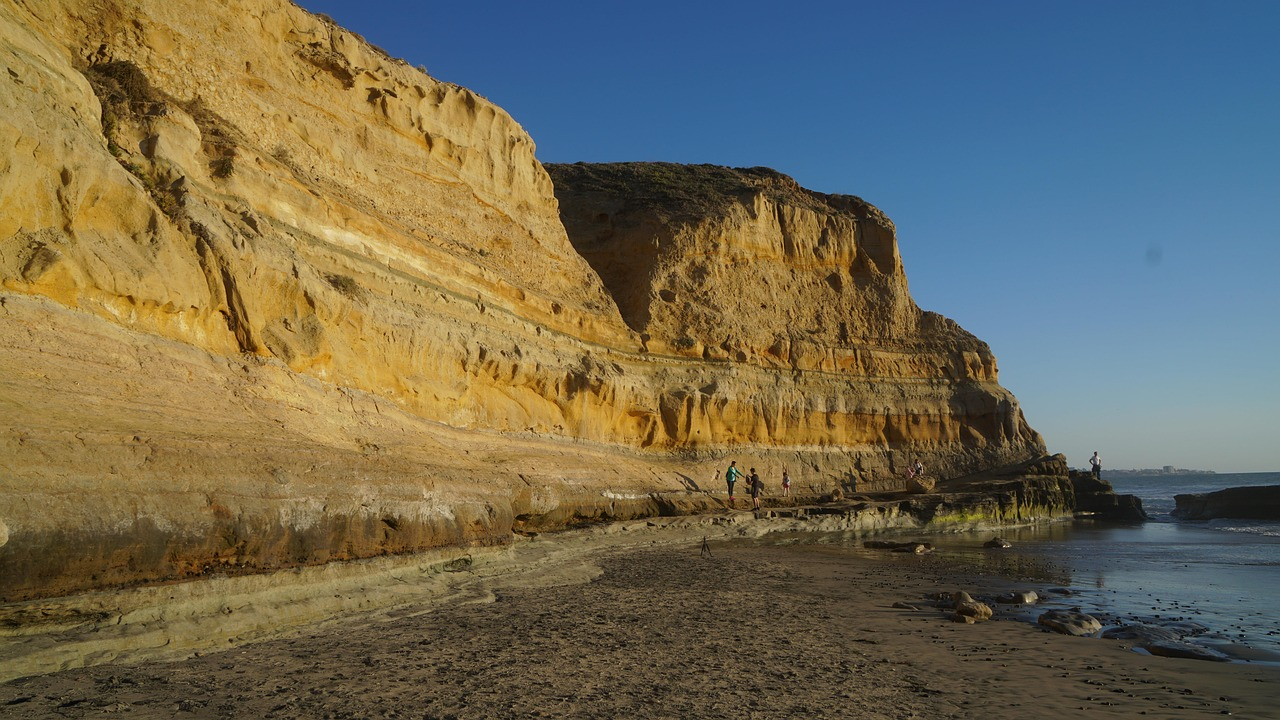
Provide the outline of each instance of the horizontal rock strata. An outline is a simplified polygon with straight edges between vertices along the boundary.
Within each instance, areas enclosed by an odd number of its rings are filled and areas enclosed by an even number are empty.
[[[646,354],[700,361],[702,386],[667,387],[662,400],[675,410],[680,422],[667,424],[676,444],[836,445],[860,455],[856,475],[862,489],[904,488],[907,463],[922,458],[936,474],[954,475],[1041,455],[1042,440],[1026,423],[1014,397],[998,385],[995,360],[987,345],[942,316],[920,310],[910,298],[892,222],[873,206],[856,197],[816,193],[771,170],[646,163],[595,164],[548,165],[570,240],[600,275],[630,329],[639,334]]]
[[[284,0],[53,0],[0,4],[0,384],[0,599],[13,600],[130,583],[245,572],[441,547],[503,544],[513,535],[612,519],[724,509],[721,471],[730,456],[776,483],[785,467],[794,480],[792,502],[904,489],[906,464],[919,458],[939,480],[1040,457],[1046,448],[999,379],[987,345],[910,299],[892,222],[859,198],[812,193],[773,171],[646,164],[542,167],[530,137],[505,111],[466,89],[438,81]],[[1030,516],[997,499],[992,511],[1002,518]]]

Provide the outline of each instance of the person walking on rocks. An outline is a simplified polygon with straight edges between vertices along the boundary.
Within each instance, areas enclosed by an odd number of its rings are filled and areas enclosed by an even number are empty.
[[[1100,479],[1101,463],[1100,457],[1097,451],[1095,451],[1089,462],[1091,466],[1093,475],[1095,479]]]
[[[765,485],[757,473],[755,468],[751,468],[750,483],[750,489],[754,510],[761,510],[761,495]]]
[[[736,480],[744,475],[736,466],[736,461],[732,461],[725,474],[725,479],[727,484],[730,508],[732,507],[735,499],[734,492]]]
[[[782,495],[785,497],[790,495],[791,480],[786,469],[784,467],[782,475]]]

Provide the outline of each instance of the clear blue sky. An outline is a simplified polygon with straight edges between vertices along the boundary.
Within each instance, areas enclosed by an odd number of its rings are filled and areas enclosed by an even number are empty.
[[[1030,423],[1077,468],[1097,449],[1108,468],[1174,466],[1230,472],[1280,471],[1280,139],[1280,3],[1270,0],[1003,2],[701,2],[695,0],[636,2],[477,2],[300,0],[439,79],[466,86],[505,108],[532,135],[542,162],[665,161],[776,168],[812,190],[859,195],[894,219],[912,293],[919,306],[950,317],[993,346],[1003,383],[1019,398]]]

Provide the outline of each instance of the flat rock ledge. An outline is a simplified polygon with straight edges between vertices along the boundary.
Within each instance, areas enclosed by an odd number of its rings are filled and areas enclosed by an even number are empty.
[[[1231,661],[1228,656],[1211,648],[1184,642],[1185,638],[1206,633],[1208,628],[1197,623],[1184,622],[1165,626],[1141,624],[1124,625],[1103,631],[1101,637],[1108,639],[1118,639],[1132,642],[1134,648],[1156,656],[1223,662]]]
[[[1175,495],[1176,508],[1170,514],[1176,518],[1188,520],[1205,520],[1221,518],[1280,520],[1280,485],[1265,486],[1246,486],[1229,488],[1209,493]]]

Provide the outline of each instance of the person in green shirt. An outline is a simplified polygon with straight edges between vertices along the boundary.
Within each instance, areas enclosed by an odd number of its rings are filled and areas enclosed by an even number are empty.
[[[736,466],[736,461],[732,461],[725,474],[725,479],[727,483],[730,507],[732,507],[734,500],[734,490],[736,482],[739,477],[743,477],[743,473]]]

